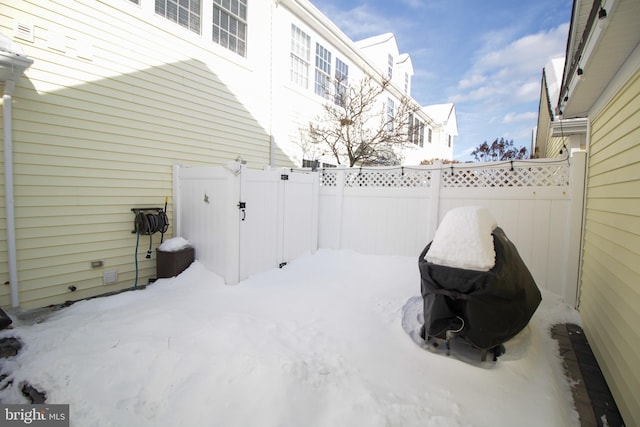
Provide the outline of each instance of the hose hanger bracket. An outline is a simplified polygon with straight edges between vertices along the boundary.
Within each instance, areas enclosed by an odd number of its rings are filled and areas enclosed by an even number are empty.
[[[168,229],[169,223],[168,218],[164,209],[154,207],[152,208],[132,208],[131,211],[135,214],[134,223],[134,229],[132,230],[132,234],[150,235],[159,232],[164,235]]]

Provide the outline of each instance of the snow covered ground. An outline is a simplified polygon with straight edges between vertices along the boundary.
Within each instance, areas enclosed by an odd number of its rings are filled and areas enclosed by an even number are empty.
[[[20,393],[20,383],[24,381],[47,393],[47,403],[70,403],[71,426],[248,426],[325,427],[426,426],[579,426],[557,348],[547,329],[553,324],[566,321],[580,323],[578,314],[548,292],[527,328],[506,344],[506,352],[490,370],[422,350],[401,327],[403,306],[412,297],[421,295],[417,258],[369,256],[347,251],[321,250],[278,269],[259,274],[235,286],[224,286],[222,279],[196,262],[177,278],[162,279],[143,290],[77,303],[36,324],[18,324],[0,336],[17,336],[25,344],[18,356],[0,362],[7,378],[0,383],[0,400],[4,403],[27,403]]]

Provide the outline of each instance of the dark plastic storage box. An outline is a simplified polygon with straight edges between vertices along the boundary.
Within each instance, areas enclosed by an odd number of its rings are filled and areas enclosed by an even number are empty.
[[[192,247],[188,247],[177,251],[169,252],[161,251],[157,249],[156,251],[157,257],[156,261],[157,267],[157,278],[166,278],[175,277],[191,265],[195,258],[195,249]]]

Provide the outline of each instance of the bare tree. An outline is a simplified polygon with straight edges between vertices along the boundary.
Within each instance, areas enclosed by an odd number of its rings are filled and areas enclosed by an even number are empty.
[[[398,102],[385,95],[390,85],[390,80],[384,80],[380,83],[375,82],[371,76],[366,76],[356,84],[346,86],[337,80],[333,96],[323,106],[323,113],[315,121],[310,122],[306,131],[310,142],[325,147],[335,158],[340,165],[346,160],[350,166],[358,165],[396,165],[400,163],[399,151],[408,143],[412,130],[413,115],[420,107],[406,95]]]
[[[527,148],[523,146],[518,148],[514,146],[513,140],[505,140],[504,138],[496,139],[489,145],[486,141],[481,144],[472,151],[471,154],[475,159],[477,161],[493,161],[516,160],[520,160],[529,158]]]

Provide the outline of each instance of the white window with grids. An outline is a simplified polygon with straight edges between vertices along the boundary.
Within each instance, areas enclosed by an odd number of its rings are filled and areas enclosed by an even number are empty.
[[[386,127],[387,131],[391,132],[394,128],[393,123],[395,115],[395,104],[393,99],[389,98],[387,100],[387,122]]]
[[[174,22],[196,33],[200,34],[201,11],[201,0],[155,0],[155,13],[164,17],[169,20]]]
[[[308,88],[310,53],[310,36],[292,23],[291,30],[291,60],[290,77],[292,82],[304,88]]]
[[[247,38],[247,0],[213,0],[213,25],[212,40],[216,43],[224,47],[241,56],[246,56]]]
[[[421,147],[425,146],[424,145],[424,123],[417,117],[413,113],[409,113],[408,122],[408,140],[412,143]]]
[[[336,58],[335,75],[335,103],[338,105],[344,106],[345,94],[346,96],[348,85],[348,81],[349,69],[347,64],[340,60],[341,59]]]
[[[325,98],[329,99],[330,95],[331,67],[331,52],[318,43],[316,43],[315,70],[315,93]]]
[[[390,54],[388,54],[388,77],[390,80],[393,76],[394,57]]]

